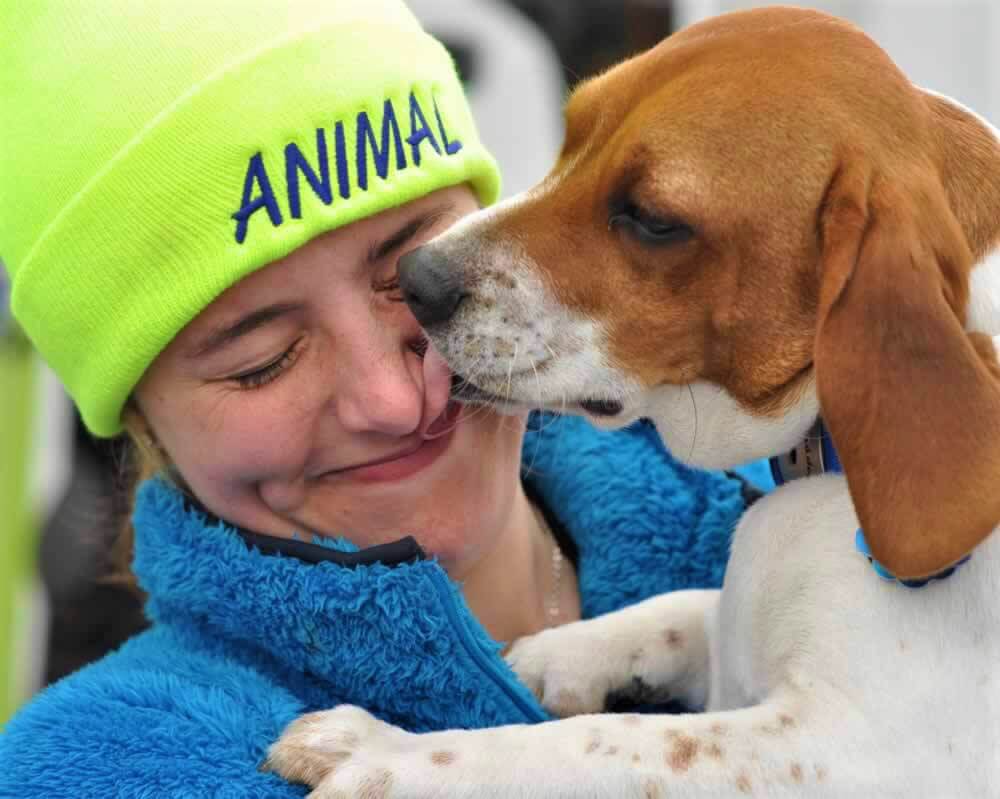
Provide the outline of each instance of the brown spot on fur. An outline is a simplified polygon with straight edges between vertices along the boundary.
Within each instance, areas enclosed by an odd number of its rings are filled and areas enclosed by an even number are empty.
[[[713,724],[710,728],[711,732],[716,735],[724,735],[727,731],[727,727],[723,724],[718,722]]]
[[[431,762],[435,765],[443,766],[452,764],[456,759],[455,753],[450,751],[440,750],[441,751],[436,751],[431,754]]]
[[[672,749],[667,757],[667,763],[674,772],[679,773],[683,773],[689,769],[697,756],[700,747],[700,743],[697,739],[684,735],[680,735],[675,741]]]
[[[673,729],[667,728],[664,733],[665,737],[668,741],[676,739],[682,734],[678,729]]]
[[[641,757],[639,753],[634,753],[632,756],[632,762],[635,764],[639,764],[641,761]]]
[[[595,752],[600,748],[602,741],[602,735],[600,730],[596,729],[591,729],[588,734],[588,741],[585,750],[585,754],[591,754]]]
[[[685,637],[680,631],[672,628],[663,631],[663,638],[668,647],[675,650],[683,647],[685,642]]]
[[[899,643],[899,648],[900,652],[904,652],[906,650],[907,646],[906,642],[904,640],[900,640]]]
[[[736,780],[736,788],[742,793],[749,794],[753,791],[749,777],[745,773],[741,773]]]
[[[774,736],[780,735],[782,733],[782,729],[776,726],[772,725],[768,725],[760,725],[757,727],[758,731],[765,735]]]
[[[803,770],[801,765],[797,763],[792,763],[790,767],[790,773],[793,780],[797,783],[801,783],[803,780]]]
[[[724,753],[722,749],[717,743],[713,742],[706,747],[706,754],[710,757],[717,760],[722,760],[724,756]]]
[[[617,754],[620,747],[612,745],[607,748],[604,753],[605,756],[612,756]]]
[[[644,799],[660,799],[663,794],[659,783],[650,778],[643,782]]]
[[[823,782],[826,778],[828,773],[826,769],[816,764],[815,768],[815,772],[817,780]]]
[[[638,714],[626,714],[621,717],[623,723],[627,726],[633,727],[641,725],[641,716]]]
[[[508,274],[501,272],[494,273],[497,284],[504,288],[511,290],[515,289],[517,286],[516,280]]]
[[[777,717],[779,722],[783,728],[792,728],[796,726],[796,720],[791,716],[787,714],[781,714]]]
[[[364,779],[360,786],[357,799],[384,799],[388,796],[394,780],[392,773],[385,769],[379,769],[371,776]]]

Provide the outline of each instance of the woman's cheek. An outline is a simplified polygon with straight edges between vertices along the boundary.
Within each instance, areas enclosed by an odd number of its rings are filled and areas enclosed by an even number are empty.
[[[191,426],[192,434],[183,454],[178,453],[174,460],[190,482],[196,474],[200,482],[222,486],[249,486],[265,480],[293,479],[302,473],[307,457],[310,426],[297,416],[285,419],[273,410],[270,402],[232,403],[227,409],[217,408],[212,424]]]

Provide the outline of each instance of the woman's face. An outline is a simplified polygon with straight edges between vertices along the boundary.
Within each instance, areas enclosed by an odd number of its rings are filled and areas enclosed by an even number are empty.
[[[155,436],[193,493],[210,512],[242,528],[278,536],[308,533],[347,537],[362,548],[411,534],[457,575],[489,546],[489,532],[505,524],[518,487],[523,420],[448,403],[448,371],[433,353],[423,359],[421,330],[393,286],[398,258],[478,207],[473,192],[464,186],[438,191],[412,203],[327,233],[231,287],[185,328],[151,366],[135,392],[138,404]]]

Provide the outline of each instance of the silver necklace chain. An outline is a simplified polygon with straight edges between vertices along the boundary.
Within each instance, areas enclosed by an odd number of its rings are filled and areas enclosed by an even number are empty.
[[[544,515],[538,508],[534,508],[535,513],[542,530],[549,538],[552,546],[551,565],[551,587],[545,599],[546,627],[556,626],[562,614],[561,592],[562,578],[564,567],[564,556],[556,538]]]

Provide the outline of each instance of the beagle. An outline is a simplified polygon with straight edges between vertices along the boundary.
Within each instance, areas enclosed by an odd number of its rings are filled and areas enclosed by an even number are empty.
[[[615,614],[550,630],[515,643],[508,662],[560,720],[539,725],[414,735],[349,706],[299,719],[272,750],[271,763],[289,778],[309,781],[318,797],[701,797],[758,796],[972,799],[1000,796],[1000,370],[1000,138],[988,124],[955,102],[912,85],[870,38],[842,20],[804,9],[770,8],[725,15],[693,26],[576,89],[566,108],[567,134],[560,157],[548,177],[528,193],[470,218],[400,262],[401,285],[411,307],[474,401],[580,412],[609,427],[649,418],[675,456],[712,469],[770,456],[782,485],[750,508],[737,527],[723,590],[668,593]],[[649,685],[706,712],[671,716],[602,714],[606,696]]]

